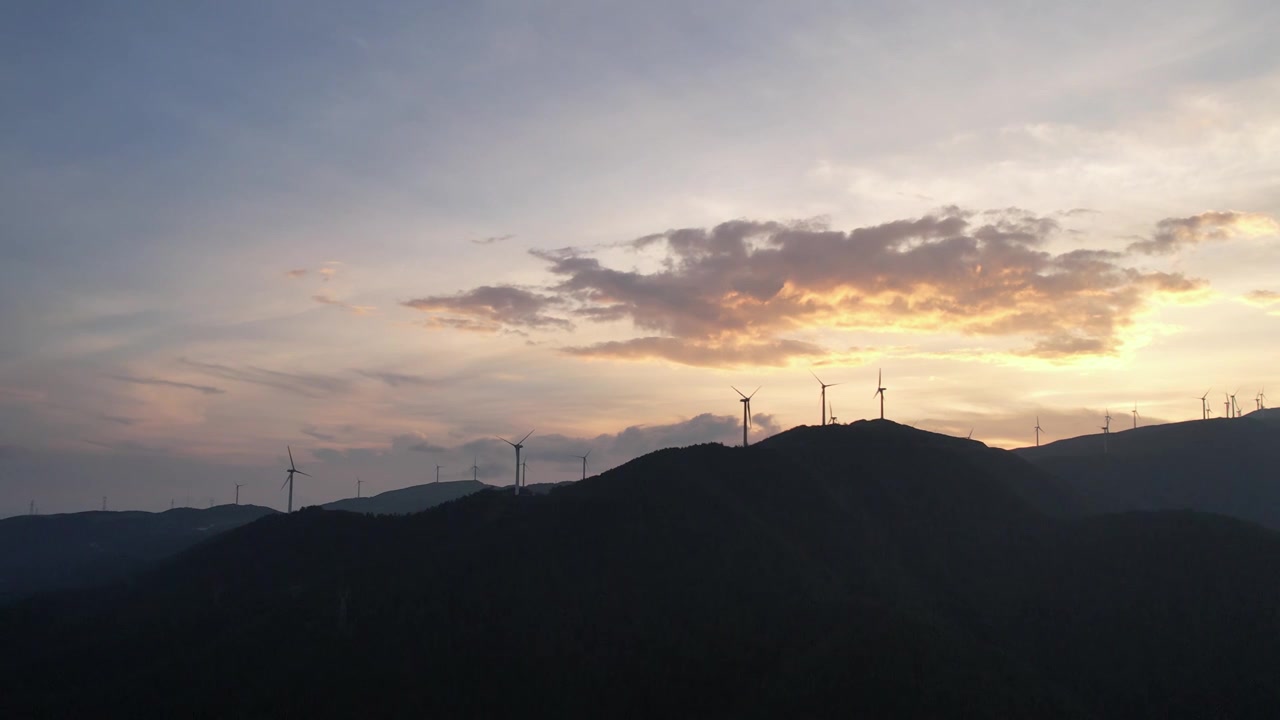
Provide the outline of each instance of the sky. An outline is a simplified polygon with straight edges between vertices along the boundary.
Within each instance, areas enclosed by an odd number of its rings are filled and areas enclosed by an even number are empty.
[[[237,482],[244,502],[283,508],[287,445],[307,473],[294,491],[300,506],[376,492],[436,479],[511,483],[514,454],[500,439],[525,435],[529,483],[576,479],[588,449],[593,474],[663,446],[741,441],[742,406],[734,389],[755,390],[753,438],[822,420],[818,374],[840,423],[878,416],[877,373],[883,369],[888,419],[1007,448],[1032,444],[1037,417],[1048,441],[1098,431],[1108,410],[1115,428],[1199,418],[1202,393],[1220,417],[1226,392],[1247,412],[1267,387],[1280,388],[1280,55],[1275,52],[1276,3],[780,2],[306,2],[5,3],[0,18],[0,515],[97,509],[152,509],[229,502]]]

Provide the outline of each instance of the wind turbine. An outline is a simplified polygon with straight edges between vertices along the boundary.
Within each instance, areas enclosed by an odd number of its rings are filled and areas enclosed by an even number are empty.
[[[1034,428],[1036,436],[1036,446],[1038,447],[1040,443],[1040,434],[1044,431],[1039,424],[1039,420],[1037,415],[1036,420],[1036,424]]]
[[[1228,418],[1232,417],[1231,404],[1231,396],[1224,392],[1224,416]]]
[[[885,396],[884,394],[887,388],[883,387],[882,380],[882,370],[878,371],[877,390],[873,394],[873,398],[878,395],[880,399],[880,419],[884,420],[884,400]]]
[[[473,466],[470,467],[473,471],[473,482],[478,482],[478,455],[473,456]]]
[[[436,477],[435,482],[438,483],[440,482],[440,472],[442,465],[441,467],[438,463],[435,467],[436,471]]]
[[[973,430],[974,430],[972,427],[971,429],[968,433],[966,439],[972,439]]]
[[[582,456],[573,456],[582,460],[582,480],[585,480],[586,476],[587,468],[587,459],[591,451],[592,450],[588,450],[587,453]]]
[[[1202,419],[1208,419],[1209,415],[1209,407],[1207,401],[1207,395],[1211,392],[1207,389],[1206,393],[1199,398],[1202,404]]]
[[[503,438],[498,438],[510,445],[515,449],[516,457],[516,469],[514,493],[518,495],[520,491],[521,475],[521,462],[520,458],[523,447],[523,443],[535,431],[531,429],[519,442],[513,443]]]
[[[1133,428],[1136,429],[1137,425],[1137,421],[1139,417],[1139,414],[1137,409],[1136,402],[1132,411],[1131,411],[1133,418]]]
[[[1230,403],[1230,407],[1233,412],[1232,417],[1239,417],[1240,415],[1239,407],[1236,401],[1236,393],[1229,394]]]
[[[1109,434],[1109,427],[1112,417],[1109,413],[1109,409],[1107,409],[1104,419],[1106,423],[1100,428],[1103,430],[1104,440],[1104,453],[1106,453],[1108,449],[1107,444],[1107,437]]]
[[[311,477],[310,475],[297,469],[291,454],[291,448],[287,445],[287,450],[290,462],[290,466],[286,471],[288,475],[284,484],[282,484],[282,490],[286,484],[289,488],[288,499],[288,507],[287,512],[292,513],[292,504],[294,477],[295,474]]]
[[[240,489],[244,484],[235,484],[235,504],[238,505],[239,503],[239,493]]]
[[[823,382],[816,374],[811,371],[811,375],[818,381],[821,387],[821,397],[822,423],[823,427],[827,424],[826,413],[828,406],[825,395],[826,388],[839,385],[841,383],[836,383],[828,384]]]
[[[1258,402],[1260,410],[1266,410],[1265,402],[1266,398],[1264,389],[1258,393]]]
[[[521,487],[527,486],[527,461],[521,463],[521,474],[522,476],[520,482]]]
[[[106,496],[102,496],[102,511],[106,511],[107,509],[107,500]]]
[[[837,424],[837,418],[838,417],[834,416],[832,407],[830,403],[828,403],[828,410],[829,420],[830,424],[835,425]]]
[[[361,490],[363,482],[357,476],[357,498],[361,498]]]
[[[743,421],[743,447],[748,447],[748,430],[751,424],[750,401],[753,396],[759,391],[759,387],[749,395],[744,394],[734,386],[730,386],[743,398],[739,401],[743,403],[744,414]]]

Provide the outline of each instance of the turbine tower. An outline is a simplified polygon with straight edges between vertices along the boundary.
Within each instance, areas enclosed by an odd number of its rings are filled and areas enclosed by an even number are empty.
[[[833,425],[837,425],[837,417],[833,415],[833,410],[832,406],[828,401],[828,407],[829,423]]]
[[[878,395],[880,399],[880,419],[884,420],[884,402],[885,396],[884,394],[887,388],[883,387],[882,380],[882,370],[878,372],[877,389],[875,393],[873,393],[873,398]]]
[[[1238,389],[1237,392],[1229,395],[1231,414],[1232,417],[1240,417],[1240,412],[1239,407],[1236,400],[1236,394],[1238,393]]]
[[[527,484],[527,461],[521,463],[521,475],[520,486],[524,488]]]
[[[289,456],[290,466],[287,470],[287,478],[284,484],[282,484],[282,490],[286,484],[289,490],[287,512],[292,513],[292,503],[294,484],[294,474],[310,477],[310,475],[297,469],[291,454],[291,448],[287,445],[287,451]]]
[[[1261,390],[1258,395],[1258,402],[1260,411],[1266,409],[1265,401],[1266,399],[1265,394],[1265,390]]]
[[[1107,438],[1109,434],[1109,427],[1112,417],[1109,413],[1109,409],[1107,409],[1104,417],[1105,425],[1100,427],[1102,428],[1104,437],[1103,441],[1104,445],[1104,454],[1108,451]]]
[[[239,493],[240,489],[244,484],[235,484],[235,504],[238,505],[239,503]]]
[[[1199,398],[1202,404],[1202,420],[1208,419],[1209,415],[1209,406],[1207,402],[1207,395],[1211,392],[1207,389],[1206,393]]]
[[[1039,447],[1040,443],[1040,434],[1044,431],[1039,424],[1038,416],[1036,416],[1036,424],[1034,428],[1035,434],[1035,439],[1036,447]]]
[[[816,374],[811,371],[811,375],[818,381],[821,387],[821,404],[820,409],[822,416],[822,424],[824,427],[827,423],[828,404],[825,395],[826,388],[839,385],[841,383],[836,383],[828,384],[823,382]]]
[[[363,482],[364,482],[357,477],[357,498],[360,498],[362,495],[361,491]]]
[[[473,466],[470,467],[473,471],[473,482],[478,482],[478,455],[473,456]]]
[[[587,469],[587,459],[591,451],[592,450],[588,450],[587,453],[582,456],[573,456],[582,460],[582,475],[581,479],[585,481]]]
[[[518,442],[514,443],[504,438],[498,438],[510,445],[515,449],[516,457],[515,482],[514,493],[518,495],[520,493],[521,477],[521,450],[524,448],[523,443],[535,430],[531,430]]]
[[[1132,411],[1131,411],[1133,418],[1133,429],[1136,429],[1139,416],[1139,414],[1137,409],[1136,402]]]
[[[1231,403],[1231,396],[1224,392],[1224,416],[1228,418],[1232,418]]]
[[[441,467],[438,463],[435,467],[436,471],[436,477],[435,482],[438,484],[440,481],[440,472],[442,465]]]
[[[102,500],[102,511],[106,511],[107,509],[107,497],[103,495]]]
[[[743,415],[743,447],[748,447],[748,430],[751,424],[750,400],[759,391],[759,387],[749,395],[744,394],[734,386],[730,386],[743,398],[739,401],[743,404],[744,417]]]

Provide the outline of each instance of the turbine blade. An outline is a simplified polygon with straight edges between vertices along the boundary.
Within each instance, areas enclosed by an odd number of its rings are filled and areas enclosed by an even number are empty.
[[[586,454],[584,455],[584,459],[588,457],[589,457],[591,450],[588,450]]]
[[[287,479],[282,483],[281,489],[285,489],[284,488],[289,482],[289,478],[285,478]]]
[[[820,384],[825,386],[825,385],[821,379],[811,370],[810,369],[811,374]]]
[[[291,454],[291,447],[287,446],[288,456],[289,454],[290,466],[294,467],[295,464]]]
[[[734,386],[731,385],[731,388],[735,390],[741,397],[746,398],[747,396],[745,395],[739,390]]]
[[[759,390],[763,386],[758,386],[751,394],[752,395],[746,397],[749,401]]]
[[[531,429],[519,442],[518,444],[524,444],[522,443],[529,438],[534,432],[535,431]]]
[[[312,477],[307,473],[300,471],[296,471],[296,474],[303,475],[303,476]]]
[[[494,436],[498,439],[499,439],[515,448],[516,443],[512,443],[512,442],[503,438],[496,436]]]

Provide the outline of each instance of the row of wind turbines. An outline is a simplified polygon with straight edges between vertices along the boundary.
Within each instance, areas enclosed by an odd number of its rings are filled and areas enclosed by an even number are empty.
[[[513,485],[514,494],[519,495],[527,485],[528,462],[521,460],[526,441],[536,432],[532,430],[515,442],[502,437],[496,437],[511,446],[515,453],[515,481]],[[827,389],[843,383],[826,383],[815,372],[809,371],[820,386],[820,409],[822,426],[838,424],[833,408],[826,395]],[[730,386],[738,395],[743,411],[743,447],[749,446],[749,432],[753,425],[751,401],[760,390],[759,386],[749,394],[743,392],[735,386]],[[286,470],[287,476],[282,488],[288,487],[288,512],[292,512],[294,475],[312,476],[296,468],[291,449],[287,447],[290,465]],[[873,400],[878,398],[880,420],[885,418],[885,401],[888,388],[884,386],[883,373],[881,368],[877,374],[876,388],[872,395]],[[1224,413],[1228,417],[1241,417],[1241,411],[1236,399],[1237,393],[1225,393]],[[1100,428],[1103,432],[1104,452],[1113,419],[1108,408],[1104,416],[1104,423]],[[1212,413],[1207,400],[1210,390],[1199,398],[1202,405],[1202,419],[1209,419]],[[588,450],[584,455],[572,456],[582,461],[581,471],[583,480],[587,478],[588,457],[592,451]],[[1033,430],[1035,434],[1035,446],[1040,446],[1041,435],[1045,432],[1037,415]],[[1265,409],[1265,391],[1259,391],[1254,398],[1257,411]],[[1136,403],[1131,411],[1133,428],[1137,428],[1140,416]],[[471,467],[473,481],[478,481],[478,456]],[[439,484],[442,465],[436,464],[435,482]],[[239,489],[242,485],[236,484],[236,502],[239,503]],[[363,482],[357,479],[357,498]]]

